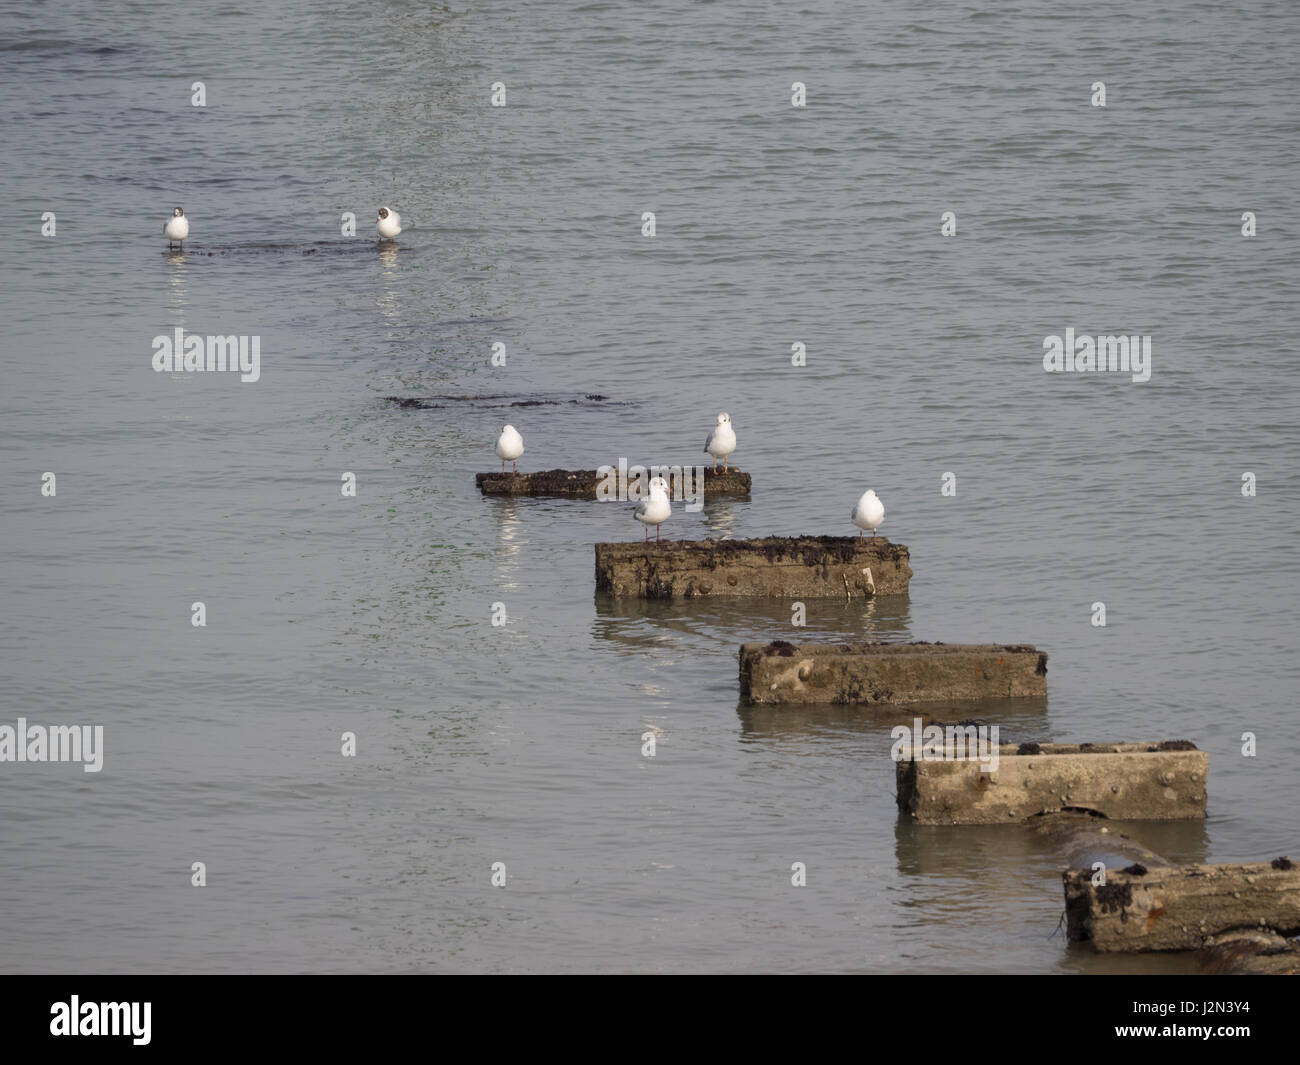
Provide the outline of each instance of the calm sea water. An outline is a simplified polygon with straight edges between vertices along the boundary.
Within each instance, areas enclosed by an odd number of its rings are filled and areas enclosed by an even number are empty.
[[[1141,840],[1182,860],[1259,860],[1297,849],[1297,350],[1300,244],[1294,4],[1019,5],[806,3],[374,4],[152,5],[80,2],[0,7],[0,143],[3,147],[0,719],[105,726],[106,766],[0,765],[0,969],[8,971],[1181,971],[1179,958],[1101,959],[1063,943],[1058,861],[1018,829],[916,828],[896,814],[888,714],[850,709],[752,710],[738,706],[736,647],[748,638],[1034,641],[1051,654],[1048,701],[983,707],[1008,740],[1192,739],[1212,754],[1208,821],[1131,827]],[[731,413],[754,496],[673,515],[667,537],[853,532],[848,511],[867,486],[886,501],[884,533],[913,551],[910,599],[810,605],[807,631],[791,628],[788,604],[616,605],[595,598],[592,542],[642,536],[626,505],[481,498],[473,484],[504,421],[525,434],[524,469],[694,461],[718,410]],[[1152,335],[1152,379],[1043,372],[1042,340],[1067,329]],[[176,329],[261,336],[262,378],[152,372],[152,338]],[[192,220],[184,254],[167,254],[160,228],[178,203]],[[405,228],[396,248],[375,248],[377,205],[399,209]],[[807,108],[790,106],[791,82],[807,83]],[[790,886],[792,862],[807,863],[808,887]],[[1258,735],[1258,757],[1240,756],[1242,732]],[[1257,213],[1258,236],[1241,236],[1241,212]],[[386,397],[456,397],[400,408]]]

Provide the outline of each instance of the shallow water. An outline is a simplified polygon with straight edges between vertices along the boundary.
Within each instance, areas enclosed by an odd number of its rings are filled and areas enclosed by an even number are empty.
[[[1101,959],[1062,942],[1059,867],[1018,829],[921,828],[898,820],[889,750],[894,715],[829,707],[782,712],[738,706],[736,649],[743,640],[855,637],[1035,643],[1051,654],[1047,702],[986,707],[1008,740],[1192,739],[1212,755],[1205,825],[1130,825],[1143,841],[1184,860],[1258,860],[1295,850],[1297,487],[1297,71],[1289,58],[1300,15],[1289,3],[910,8],[813,1],[796,11],[784,4],[576,5],[267,4],[250,7],[2,6],[0,138],[9,223],[0,232],[4,337],[0,719],[105,725],[106,767],[0,765],[0,907],[8,916],[4,971],[1183,971],[1180,958]],[[592,542],[642,536],[626,505],[481,498],[473,485],[505,420],[525,434],[523,469],[695,461],[717,410],[731,413],[754,495],[674,515],[666,537],[854,532],[846,517],[866,486],[886,501],[885,535],[910,547],[916,576],[905,600],[810,605],[806,632],[781,604],[614,605],[594,596]],[[1152,377],[1044,373],[1041,341],[1066,330],[1152,334]],[[261,378],[152,372],[152,342],[175,330],[261,336]],[[402,212],[398,246],[376,248],[371,219],[382,202]],[[184,252],[167,253],[160,229],[178,202],[192,221]],[[388,397],[481,397],[404,407]],[[808,107],[790,107],[791,81],[808,83]],[[1258,236],[1240,236],[1242,211],[1258,212]],[[359,238],[340,236],[342,212],[357,213]],[[1096,79],[1107,81],[1108,107],[1088,106]],[[493,81],[508,84],[508,106],[488,106]],[[339,757],[342,732],[357,733],[357,758]],[[942,211],[957,212],[958,236],[939,235]],[[41,212],[57,213],[57,236],[39,237]],[[808,887],[790,887],[793,861],[807,863]],[[1258,757],[1239,755],[1245,730],[1258,734]],[[57,472],[57,497],[40,496],[42,472]],[[207,863],[207,887],[190,887],[192,862]],[[189,625],[191,602],[206,603],[207,627]],[[206,82],[207,107],[190,106],[192,81]],[[340,496],[342,472],[357,474],[357,498]]]

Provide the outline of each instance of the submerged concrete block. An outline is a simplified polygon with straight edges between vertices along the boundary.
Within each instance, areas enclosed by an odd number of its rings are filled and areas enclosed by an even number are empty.
[[[505,496],[544,496],[594,500],[598,498],[597,489],[604,479],[599,470],[571,470],[555,469],[528,473],[492,472],[475,474],[476,483],[483,494]],[[676,500],[749,495],[751,488],[751,475],[734,469],[725,473],[701,466],[703,475],[698,484],[694,467],[683,467],[680,478],[664,470],[663,475],[670,483]]]
[[[1069,939],[1090,940],[1099,952],[1193,950],[1226,946],[1229,939],[1239,939],[1246,930],[1288,937],[1300,933],[1300,869],[1284,857],[1270,862],[1243,864],[1202,864],[1151,869],[1140,865],[1105,871],[1105,884],[1095,884],[1092,870],[1073,870],[1063,873]]]
[[[1147,867],[1168,867],[1174,864],[1136,840],[1120,832],[1104,818],[1083,810],[1068,809],[1031,816],[1023,823],[1061,855],[1067,869],[1093,869],[1096,862],[1100,862],[1107,868],[1121,868],[1137,864]]]
[[[1040,696],[1046,693],[1046,654],[1028,645],[953,645],[922,643],[794,644],[778,641],[770,644],[746,643],[740,648],[740,684],[742,701],[752,704],[824,702],[855,705],[906,704],[999,697]]]
[[[1300,975],[1300,943],[1293,939],[1288,939],[1276,933],[1262,930],[1249,931],[1236,930],[1208,939],[1199,956],[1202,970],[1211,973],[1274,975]]]
[[[912,751],[895,763],[899,809],[926,824],[1004,824],[1062,810],[1083,810],[1122,820],[1185,820],[1205,817],[1209,755],[1183,740],[1154,743],[999,745],[996,767],[984,773],[980,761],[963,760],[947,745],[941,754]]]
[[[906,594],[911,574],[908,548],[883,538],[807,537],[722,540],[600,543],[595,544],[597,589],[621,598],[669,599],[702,597],[817,598],[869,598],[876,595]]]

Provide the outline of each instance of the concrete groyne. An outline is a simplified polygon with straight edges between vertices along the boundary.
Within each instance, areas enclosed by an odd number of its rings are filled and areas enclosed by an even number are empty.
[[[915,751],[896,761],[897,800],[900,810],[924,824],[1003,824],[1064,810],[1078,810],[1112,819],[1141,820],[1176,820],[1205,818],[1209,755],[1186,742],[1089,744],[1001,744],[992,770],[963,751],[955,751],[948,736],[932,750]]]
[[[602,489],[612,498],[626,500],[629,486],[637,483],[637,478],[618,477],[618,467],[607,467],[600,470],[572,470],[556,469],[529,473],[493,472],[475,474],[476,485],[484,495],[550,497],[596,500],[602,498]],[[751,488],[750,474],[734,469],[725,473],[705,467],[661,467],[662,473],[672,486],[675,499],[703,499],[727,496],[748,496]]]
[[[646,545],[642,541],[595,544],[596,588],[617,598],[684,599],[717,596],[799,599],[806,598],[868,598],[878,595],[906,594],[912,573],[908,548],[881,538],[873,540],[850,537],[815,537],[808,536],[693,541],[671,540]]]
[[[748,704],[770,704],[824,702],[855,705],[908,704],[1001,697],[1043,696],[1046,692],[1047,654],[1030,645],[967,645],[928,643],[793,644],[779,640],[768,644],[748,643],[741,646],[739,675],[741,699]]]

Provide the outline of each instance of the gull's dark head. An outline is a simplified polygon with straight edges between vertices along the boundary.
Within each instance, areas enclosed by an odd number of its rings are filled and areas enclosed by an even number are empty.
[[[180,206],[174,208],[173,217],[183,217],[184,212]]]

